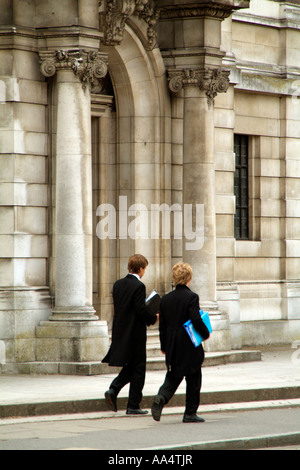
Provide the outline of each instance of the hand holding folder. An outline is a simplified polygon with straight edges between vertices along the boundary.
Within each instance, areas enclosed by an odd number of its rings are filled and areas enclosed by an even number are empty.
[[[183,324],[184,327],[188,334],[191,340],[195,347],[198,347],[204,340],[200,333],[195,329],[193,325],[191,320],[189,320]],[[208,313],[206,311],[205,313],[201,310],[199,311],[200,315],[209,332],[211,333],[212,332],[212,328],[209,317]]]
[[[153,290],[150,295],[146,298],[146,305],[148,309],[151,313],[156,314],[159,312],[160,302],[161,299],[158,293],[154,290]]]

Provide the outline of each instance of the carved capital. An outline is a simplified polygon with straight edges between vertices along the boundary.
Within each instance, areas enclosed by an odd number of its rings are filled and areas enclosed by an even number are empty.
[[[74,73],[81,81],[84,89],[93,86],[96,80],[104,78],[107,73],[107,61],[105,55],[95,51],[73,50],[59,50],[55,51],[48,51],[40,52],[40,65],[41,73],[46,77],[51,77],[55,75],[58,70],[66,70],[71,69]]]
[[[229,87],[229,79],[230,71],[221,69],[215,69],[211,71],[211,76],[209,80],[208,80],[206,93],[208,97],[208,102],[214,104],[214,99],[217,95],[219,93],[226,93]]]
[[[179,93],[184,87],[195,86],[206,92],[209,106],[214,104],[214,99],[218,93],[225,93],[229,87],[229,76],[230,72],[228,70],[220,69],[207,69],[194,69],[172,70],[168,70],[169,89],[173,93]]]
[[[107,45],[116,45],[121,43],[123,36],[126,22],[131,16],[135,15],[144,20],[148,24],[147,34],[148,42],[150,47],[154,47],[155,43],[156,35],[154,28],[159,16],[159,9],[156,8],[154,0],[99,0],[100,25],[104,33],[104,43]]]

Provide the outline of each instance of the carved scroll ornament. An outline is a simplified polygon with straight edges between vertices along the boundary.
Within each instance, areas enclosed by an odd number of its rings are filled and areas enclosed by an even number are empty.
[[[96,80],[106,77],[107,69],[106,57],[105,55],[95,51],[71,50],[59,50],[54,52],[50,51],[40,52],[40,63],[41,73],[46,77],[53,77],[58,70],[63,69],[72,69],[75,75],[78,76],[82,83],[83,88],[92,87]]]
[[[206,93],[209,105],[214,105],[214,100],[218,93],[225,93],[229,87],[229,76],[230,72],[228,70],[220,69],[205,69],[201,70],[195,69],[186,69],[181,71],[175,70],[168,70],[169,78],[169,88],[172,93],[179,93],[184,87],[191,86],[196,86],[205,91]]]
[[[109,45],[113,43],[119,44],[123,38],[123,34],[125,27],[126,20],[134,13],[136,5],[134,0],[101,0],[100,5],[103,9],[103,13],[105,17],[104,26],[105,37],[104,39],[106,44]]]
[[[159,10],[156,6],[153,0],[99,0],[99,4],[100,22],[104,30],[104,43],[107,45],[111,45],[120,44],[123,38],[124,31],[126,22],[130,17],[134,15],[144,20],[148,24],[147,34],[148,42],[150,47],[154,47],[157,34],[154,28],[159,16]]]

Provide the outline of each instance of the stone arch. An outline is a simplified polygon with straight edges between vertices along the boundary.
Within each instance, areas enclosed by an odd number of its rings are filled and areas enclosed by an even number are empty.
[[[143,204],[150,209],[151,204],[163,202],[171,203],[171,146],[169,137],[171,130],[171,107],[164,65],[159,49],[148,50],[144,47],[142,33],[138,34],[137,28],[133,29],[127,24],[121,45],[115,46],[103,47],[103,51],[108,53],[108,64],[109,72],[113,85],[116,110],[116,152],[115,159],[116,165],[115,202],[118,209],[119,196],[126,196],[128,209],[132,204]],[[170,241],[151,240],[150,231],[148,239],[117,239],[108,257],[109,243],[101,250],[106,252],[104,260],[100,261],[102,276],[102,283],[105,277],[111,288],[113,278],[107,279],[106,271],[108,263],[112,264],[115,255],[114,278],[125,275],[127,271],[128,256],[135,252],[141,252],[150,260],[145,281],[148,289],[155,288],[163,292],[165,285],[165,268],[168,276],[170,272],[166,267],[166,259],[169,269],[170,259]]]
[[[152,203],[168,202],[166,191],[170,186],[169,176],[170,162],[170,149],[165,145],[167,131],[171,124],[170,98],[168,90],[164,64],[159,49],[147,50],[142,32],[138,30],[135,22],[135,28],[126,25],[123,39],[120,45],[113,48],[109,54],[109,69],[114,84],[117,110],[118,140],[118,151],[117,158],[122,170],[119,174],[119,180],[120,194],[128,194],[128,204],[144,204],[149,209]],[[156,279],[162,276],[157,266],[161,264],[161,246],[157,240],[151,240],[149,231],[149,240],[127,240],[129,251],[142,252],[149,258],[148,281],[158,288]],[[126,260],[121,257],[120,261],[121,265],[126,267]]]

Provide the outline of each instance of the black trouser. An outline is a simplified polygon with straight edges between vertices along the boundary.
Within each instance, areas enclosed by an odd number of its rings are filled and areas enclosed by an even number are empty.
[[[201,368],[194,373],[185,377],[186,381],[186,403],[185,414],[191,415],[196,413],[200,403],[200,392],[202,380],[202,373]],[[166,405],[175,393],[177,389],[183,380],[184,376],[176,376],[171,372],[167,372],[164,383],[159,390],[159,394],[164,398]]]
[[[142,392],[144,385],[145,381],[146,365],[146,360],[134,362],[123,367],[119,374],[113,381],[109,387],[114,390],[117,395],[124,386],[130,383],[128,403],[127,408],[135,409],[139,408],[142,397]]]

